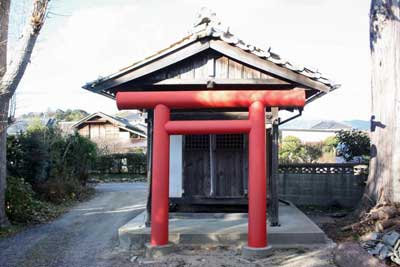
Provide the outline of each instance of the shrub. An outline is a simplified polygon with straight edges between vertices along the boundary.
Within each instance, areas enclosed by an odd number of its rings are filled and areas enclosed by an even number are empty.
[[[305,153],[305,149],[302,146],[301,140],[299,138],[292,136],[286,136],[282,141],[279,151],[279,160],[284,163],[298,163],[302,162],[302,158],[303,158]]]
[[[281,163],[310,163],[314,162],[319,159],[322,155],[322,144],[318,143],[311,143],[303,144],[299,138],[292,136],[286,136],[283,140],[280,146],[279,153],[279,159]]]
[[[52,145],[58,147],[51,152],[51,167],[49,175],[50,180],[58,179],[59,177],[63,177],[63,180],[69,181],[71,185],[76,182],[83,186],[85,186],[89,177],[89,172],[93,164],[97,159],[97,151],[96,146],[93,142],[86,138],[81,136],[77,133],[68,136],[62,140],[59,140]]]
[[[47,127],[45,128],[36,128],[16,136],[8,137],[8,148],[7,152],[8,166],[8,172],[11,176],[22,177],[31,185],[33,190],[38,193],[39,197],[57,203],[71,199],[76,199],[85,191],[84,188],[89,177],[89,172],[90,168],[97,157],[97,149],[94,143],[76,133],[76,134],[64,136],[57,127]]]
[[[308,143],[303,145],[305,152],[303,159],[302,157],[303,162],[312,163],[316,161],[323,155],[322,144],[320,143]]]
[[[356,130],[346,131],[342,130],[335,135],[338,141],[337,156],[341,156],[347,161],[351,161],[355,157],[363,157],[367,158],[370,153],[370,139],[367,133],[360,131]]]
[[[76,200],[80,201],[85,199],[93,193],[94,189],[91,187],[81,185],[78,181],[72,180],[62,181],[54,179],[39,185],[36,190],[40,196],[41,199],[52,203],[59,204],[70,201],[74,201]]]
[[[337,146],[339,141],[338,140],[336,136],[328,136],[323,142],[323,152],[329,153],[334,152]]]
[[[23,177],[32,185],[45,180],[47,176],[47,172],[49,161],[49,144],[44,139],[45,130],[36,130],[31,132],[23,133],[17,136],[8,137],[7,161],[8,165],[8,173],[12,176]]]
[[[6,203],[6,212],[8,217],[12,222],[17,223],[37,223],[44,222],[51,218],[55,217],[57,213],[54,208],[50,205],[41,201],[37,200],[35,197],[35,193],[32,189],[31,185],[22,178],[15,177],[9,176],[11,177],[7,177]]]

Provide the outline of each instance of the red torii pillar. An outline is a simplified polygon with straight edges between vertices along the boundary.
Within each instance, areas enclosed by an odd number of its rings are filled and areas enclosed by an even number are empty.
[[[266,160],[265,106],[282,107],[303,107],[305,103],[305,91],[301,89],[294,90],[244,91],[184,91],[150,92],[117,92],[117,104],[119,109],[154,108],[153,167],[152,183],[151,236],[151,246],[156,247],[166,246],[168,242],[168,213],[169,191],[169,135],[178,134],[224,134],[245,133],[249,134],[249,189],[248,228],[248,240],[247,253],[254,251],[255,256],[260,250],[268,248],[266,217],[266,187],[267,183]],[[235,108],[238,107],[249,107],[249,120],[182,121],[170,121],[170,108],[180,109],[207,108]]]

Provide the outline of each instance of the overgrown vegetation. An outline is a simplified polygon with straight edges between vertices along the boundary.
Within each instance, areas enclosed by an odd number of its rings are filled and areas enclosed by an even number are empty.
[[[279,161],[282,163],[313,163],[317,161],[322,155],[322,143],[309,143],[303,144],[299,138],[292,136],[288,136],[283,139],[279,149]]]
[[[351,161],[355,158],[358,157],[362,159],[362,161],[369,161],[370,149],[370,139],[367,133],[360,131],[356,130],[348,131],[344,131],[342,130],[336,134],[336,138],[338,142],[337,152],[337,156],[341,156],[347,161]]]
[[[280,162],[288,164],[293,163],[305,163],[328,162],[335,162],[335,157],[342,157],[347,162],[354,161],[356,159],[362,163],[368,161],[370,150],[370,140],[368,134],[362,131],[355,130],[349,131],[343,131],[343,130],[336,133],[336,135],[328,137],[322,142],[308,143],[303,143],[299,138],[292,136],[288,136],[280,142],[279,157]]]
[[[20,178],[9,176],[7,179],[6,204],[6,210],[8,218],[14,223],[40,223],[45,222],[50,219],[55,217],[59,214],[59,210],[53,204],[39,200],[36,194],[32,189],[31,185],[22,178]]]
[[[336,148],[338,144],[338,140],[336,135],[334,136],[330,136],[326,138],[323,142],[323,146],[322,149],[324,153],[331,153],[336,151]]]
[[[90,168],[97,159],[97,149],[94,143],[78,134],[64,136],[57,127],[37,127],[33,125],[27,131],[16,136],[8,136],[7,153],[8,184],[6,198],[6,211],[9,218],[13,223],[33,223],[42,222],[59,215],[59,205],[72,201],[85,199],[94,190],[87,186]]]

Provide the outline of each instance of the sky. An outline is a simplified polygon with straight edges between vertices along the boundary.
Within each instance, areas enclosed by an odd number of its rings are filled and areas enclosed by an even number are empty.
[[[28,68],[17,90],[17,115],[54,109],[83,109],[89,112],[101,111],[112,114],[118,111],[113,100],[87,91],[81,88],[85,83],[110,74],[166,47],[183,37],[192,29],[196,14],[203,6],[212,9],[223,24],[229,26],[231,32],[246,42],[262,48],[272,47],[272,51],[294,63],[318,69],[325,76],[342,85],[339,89],[306,106],[303,115],[303,119],[319,119],[340,120],[361,119],[368,120],[370,116],[370,99],[369,0],[250,0],[246,1],[224,0],[168,0],[51,0],[49,14],[36,45]]]

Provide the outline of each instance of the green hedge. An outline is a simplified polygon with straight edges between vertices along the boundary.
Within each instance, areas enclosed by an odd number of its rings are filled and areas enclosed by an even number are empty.
[[[92,168],[92,173],[105,174],[119,174],[124,173],[138,175],[145,175],[147,166],[146,161],[146,155],[142,153],[128,153],[124,154],[115,154],[105,155],[99,156],[97,160]]]

